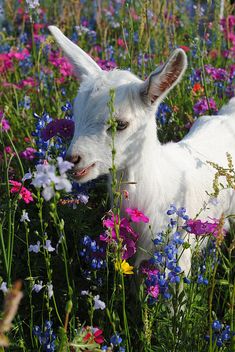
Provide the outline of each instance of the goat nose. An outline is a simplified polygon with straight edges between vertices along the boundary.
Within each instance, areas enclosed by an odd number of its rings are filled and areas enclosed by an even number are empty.
[[[66,155],[66,158],[65,159],[70,162],[74,164],[78,164],[81,160],[82,159],[80,155],[76,155],[76,154],[74,155]]]

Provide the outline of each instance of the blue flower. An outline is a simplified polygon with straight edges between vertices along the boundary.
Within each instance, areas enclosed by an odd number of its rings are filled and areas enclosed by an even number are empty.
[[[56,336],[53,332],[52,327],[53,323],[50,321],[46,321],[44,331],[42,331],[41,327],[37,326],[34,326],[33,329],[33,335],[37,337],[39,342],[42,347],[43,351],[52,352],[56,351],[55,350],[55,342]]]
[[[170,208],[167,212],[167,215],[172,215],[176,213],[177,209],[172,203],[170,206]]]
[[[183,234],[178,231],[174,233],[173,236],[173,242],[176,244],[180,245],[184,243],[184,241],[181,236],[183,236],[181,235]]]
[[[118,334],[119,333],[114,334],[110,339],[110,342],[114,345],[112,346],[117,346],[121,344],[122,340],[122,339]]]
[[[218,321],[220,320],[215,320],[212,324],[212,329],[215,331],[220,331],[222,327],[222,324]]]

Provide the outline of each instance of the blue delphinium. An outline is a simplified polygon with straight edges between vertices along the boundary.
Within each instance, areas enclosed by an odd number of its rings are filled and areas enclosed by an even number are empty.
[[[230,327],[229,325],[223,326],[223,324],[218,320],[214,320],[212,324],[212,332],[213,330],[212,336],[212,340],[216,342],[216,344],[219,348],[224,347],[224,344],[232,338],[235,334],[235,332],[232,332]],[[211,336],[207,335],[205,337],[207,341],[210,341],[210,337]]]
[[[157,120],[161,125],[165,125],[167,121],[167,120],[172,112],[171,108],[165,103],[160,103],[158,109],[156,113],[156,118]]]
[[[38,340],[40,345],[42,346],[42,350],[44,351],[51,352],[55,351],[56,346],[55,344],[56,336],[53,332],[52,325],[53,323],[50,321],[46,321],[45,324],[44,331],[42,331],[41,327],[37,326],[34,326],[33,331],[33,335],[37,337]]]
[[[143,268],[143,273],[148,275],[145,282],[149,296],[149,303],[151,304],[156,302],[158,298],[158,294],[160,294],[166,299],[170,299],[171,295],[169,287],[169,284],[179,284],[182,273],[182,269],[178,264],[179,247],[184,244],[184,240],[182,237],[182,232],[177,225],[179,220],[184,221],[188,220],[188,216],[186,214],[186,209],[181,206],[178,210],[173,203],[167,211],[167,215],[170,217],[169,222],[168,231],[170,231],[170,235],[168,236],[162,233],[158,233],[153,241],[154,245],[156,246],[156,250],[149,262],[150,268]],[[189,279],[186,283],[190,283]]]
[[[83,261],[89,265],[91,269],[96,270],[102,269],[106,267],[105,254],[105,248],[103,242],[100,244],[95,240],[91,239],[91,237],[87,235],[85,235],[82,239],[81,243],[82,247],[80,251],[80,255],[83,259]]]
[[[62,136],[56,135],[53,139],[47,138],[46,140],[43,136],[43,133],[47,125],[53,121],[53,120],[46,111],[40,116],[35,113],[33,114],[36,120],[34,133],[32,131],[32,136],[34,137],[37,149],[36,157],[38,157],[39,163],[44,160],[48,158],[48,157],[53,158],[60,156],[60,157],[64,158],[66,154],[67,144],[68,141],[60,137]],[[62,111],[65,112],[65,118],[68,119],[63,121],[72,120],[72,105],[68,100],[61,108]]]

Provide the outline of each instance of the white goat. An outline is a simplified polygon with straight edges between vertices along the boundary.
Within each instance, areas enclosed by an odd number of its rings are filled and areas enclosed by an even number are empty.
[[[115,101],[115,109],[118,126],[115,141],[116,155],[115,162],[118,170],[124,174],[123,180],[137,183],[124,185],[129,193],[129,200],[125,201],[124,207],[130,207],[137,208],[142,211],[150,218],[154,234],[165,229],[168,222],[166,211],[173,202],[177,207],[185,206],[189,215],[193,218],[205,203],[209,204],[200,215],[201,220],[208,216],[218,218],[223,213],[227,215],[235,213],[235,193],[231,190],[224,190],[220,193],[217,205],[210,203],[207,192],[212,192],[212,184],[215,171],[206,161],[212,161],[226,167],[226,152],[230,153],[235,161],[235,98],[231,100],[227,107],[223,108],[220,115],[200,117],[194,124],[189,133],[180,142],[161,145],[157,137],[155,115],[156,110],[160,102],[180,80],[187,66],[187,58],[183,50],[176,49],[165,64],[152,73],[144,82],[131,73],[123,70],[103,71],[86,53],[64,36],[56,26],[50,26],[49,29],[74,67],[77,74],[81,81],[81,85],[74,103],[75,133],[68,151],[68,158],[75,163],[74,176],[80,183],[86,182],[104,174],[108,174],[111,166],[111,138],[107,123],[109,115],[107,105],[110,87],[116,90]],[[138,247],[149,251],[152,247],[152,238],[147,225],[140,225],[138,229],[141,236]],[[186,251],[181,260],[181,265],[187,274],[190,267],[190,253]],[[146,258],[146,254],[139,249],[137,254],[136,265]]]

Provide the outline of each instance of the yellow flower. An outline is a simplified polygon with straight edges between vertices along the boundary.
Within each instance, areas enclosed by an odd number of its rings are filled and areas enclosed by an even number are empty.
[[[129,274],[134,274],[133,269],[134,267],[129,265],[129,263],[124,260],[123,261],[117,262],[115,264],[115,268],[117,271],[121,271],[124,275],[125,274],[131,275]]]

